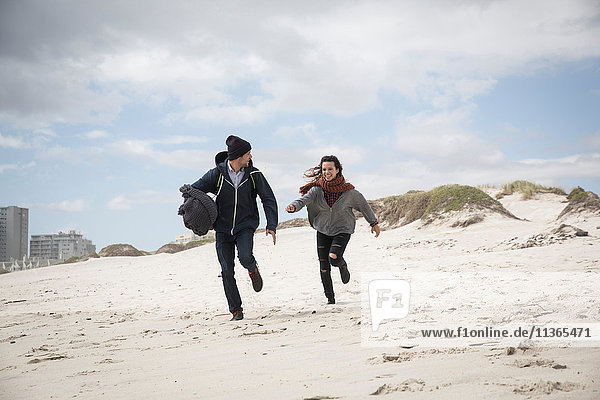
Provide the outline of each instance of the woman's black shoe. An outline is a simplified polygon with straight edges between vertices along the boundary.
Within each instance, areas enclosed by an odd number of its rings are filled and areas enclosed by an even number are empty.
[[[349,282],[350,278],[350,274],[348,269],[346,265],[339,267],[340,271],[341,279],[343,284],[347,284]]]
[[[326,292],[325,294],[328,300],[328,304],[335,304],[335,296],[333,292]]]

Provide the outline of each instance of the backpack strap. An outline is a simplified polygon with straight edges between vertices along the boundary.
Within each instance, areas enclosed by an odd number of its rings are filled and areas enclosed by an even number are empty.
[[[257,195],[256,188],[256,184],[253,176],[253,172],[254,173],[259,171],[255,171],[250,173],[250,177],[252,188],[252,193],[253,197],[256,197]]]
[[[217,186],[217,191],[215,197],[216,198],[219,194],[222,188],[223,182],[223,177],[220,171],[218,171]]]

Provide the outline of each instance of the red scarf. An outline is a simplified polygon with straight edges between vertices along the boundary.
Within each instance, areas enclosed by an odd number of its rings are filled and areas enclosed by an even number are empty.
[[[340,193],[356,188],[350,183],[346,182],[344,176],[340,174],[335,178],[331,182],[326,180],[322,177],[315,181],[309,183],[303,186],[299,189],[301,195],[305,194],[314,186],[320,186],[324,190],[328,192],[335,193]]]

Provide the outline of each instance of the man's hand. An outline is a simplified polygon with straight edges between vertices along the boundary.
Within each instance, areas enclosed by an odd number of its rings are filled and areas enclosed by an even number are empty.
[[[291,204],[289,205],[284,209],[289,213],[294,213],[296,211],[296,207],[294,205]]]
[[[371,227],[371,233],[375,233],[375,237],[377,238],[379,236],[380,232],[380,228],[378,224],[377,224]]]
[[[276,232],[268,229],[266,231],[266,235],[267,237],[270,233],[272,235],[273,241],[274,246],[276,243]]]

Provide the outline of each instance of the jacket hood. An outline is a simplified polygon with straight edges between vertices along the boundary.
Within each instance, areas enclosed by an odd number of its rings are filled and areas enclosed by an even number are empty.
[[[227,159],[228,157],[228,152],[226,151],[222,151],[218,153],[217,153],[215,157],[215,163],[217,166]]]
[[[227,151],[223,151],[218,153],[217,153],[215,157],[215,163],[217,167],[225,161],[228,160],[228,153]],[[253,164],[252,160],[249,160],[249,168],[251,169],[253,168]]]

